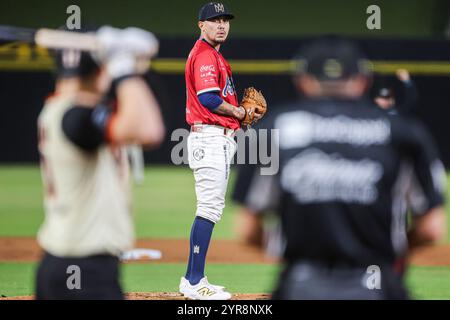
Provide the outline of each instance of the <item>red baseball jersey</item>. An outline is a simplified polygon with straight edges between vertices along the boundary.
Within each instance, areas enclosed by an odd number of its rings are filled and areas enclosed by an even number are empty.
[[[201,104],[197,95],[208,92],[219,92],[221,98],[225,101],[235,106],[238,106],[238,99],[232,77],[231,67],[222,55],[204,40],[198,40],[195,44],[189,55],[186,65],[185,76],[187,96],[186,111],[186,120],[189,125],[193,125],[199,123],[204,124],[217,125],[236,130],[240,128],[240,124],[238,120],[233,117],[216,114],[212,112]]]

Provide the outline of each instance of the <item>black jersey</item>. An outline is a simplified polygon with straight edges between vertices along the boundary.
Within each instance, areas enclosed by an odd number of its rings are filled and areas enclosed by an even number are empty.
[[[287,262],[302,260],[321,261],[329,264],[363,266],[393,264],[398,256],[404,252],[407,246],[404,228],[406,200],[410,199],[408,205],[416,215],[427,213],[429,209],[442,204],[445,185],[445,171],[439,159],[432,139],[421,124],[410,119],[389,116],[384,112],[373,107],[370,102],[359,100],[340,101],[322,99],[318,100],[305,100],[280,109],[272,114],[266,125],[279,131],[279,138],[271,141],[279,145],[280,169],[275,177],[280,193],[278,204],[287,243],[285,254]]]

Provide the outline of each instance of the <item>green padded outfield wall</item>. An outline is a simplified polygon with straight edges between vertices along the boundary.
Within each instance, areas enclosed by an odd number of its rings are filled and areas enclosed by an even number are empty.
[[[232,26],[234,36],[285,36],[308,35],[322,33],[340,33],[348,35],[418,37],[442,36],[447,25],[450,11],[450,0],[444,0],[288,0],[265,1],[249,0],[229,0],[223,2],[230,7],[237,17]],[[192,35],[198,33],[195,25],[198,8],[207,1],[199,0],[92,0],[88,1],[12,0],[0,0],[0,24],[34,27],[56,27],[65,23],[67,17],[66,8],[71,4],[80,5],[82,16],[82,24],[89,21],[96,24],[111,24],[117,26],[135,25],[151,30],[160,35]],[[371,31],[366,28],[366,8],[373,3],[381,7],[381,30]]]

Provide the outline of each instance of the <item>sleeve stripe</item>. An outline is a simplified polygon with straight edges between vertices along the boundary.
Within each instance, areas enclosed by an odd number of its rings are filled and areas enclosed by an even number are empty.
[[[218,87],[212,87],[214,88],[209,88],[198,91],[197,94],[198,95],[208,92],[216,91],[220,91],[220,88]]]
[[[112,143],[114,142],[113,135],[113,128],[116,121],[117,116],[118,115],[114,114],[109,118],[106,128],[105,137],[108,142]]]

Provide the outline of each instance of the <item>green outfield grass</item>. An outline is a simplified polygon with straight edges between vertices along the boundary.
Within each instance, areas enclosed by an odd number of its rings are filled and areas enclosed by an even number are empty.
[[[134,188],[134,206],[136,227],[138,237],[155,238],[188,238],[195,210],[194,184],[192,174],[188,168],[178,167],[152,167],[146,169],[146,179],[144,184]],[[34,237],[43,218],[41,182],[38,166],[2,166],[0,170],[0,236],[30,236]],[[206,269],[210,280],[227,286],[232,292],[251,293],[261,293],[270,292],[277,273],[277,267],[272,265],[236,264],[209,264]],[[142,264],[126,264],[123,269],[123,284],[126,292],[139,291],[155,292],[162,291],[176,291],[180,276],[184,273],[185,264],[176,264],[142,263]],[[412,267],[408,275],[408,284],[417,299],[450,299],[450,267]],[[32,294],[35,264],[27,263],[0,263],[0,295],[11,296]],[[233,239],[233,216],[235,209],[230,200],[231,188],[229,188],[227,204],[223,220],[217,226],[214,232],[214,238]],[[230,186],[235,177],[232,173]]]
[[[187,167],[151,167],[146,169],[144,185],[134,186],[134,211],[137,233],[137,237],[168,238],[188,238],[195,211],[196,202],[195,197],[193,173]],[[43,211],[41,181],[40,174],[37,166],[2,166],[0,170],[0,236],[35,236],[44,216]],[[222,221],[218,224],[214,231],[214,238],[228,239],[233,238],[232,223],[232,218],[235,208],[228,198]],[[233,183],[233,173],[230,178],[231,186]],[[228,191],[228,197],[232,194]]]
[[[145,174],[145,181],[143,185],[134,187],[134,209],[137,237],[168,238],[188,238],[192,221],[194,216],[196,203],[193,177],[190,169],[183,167],[147,167]],[[42,194],[40,174],[37,166],[0,166],[0,236],[35,236],[43,217]],[[230,199],[234,176],[232,171],[223,219],[214,230],[214,237],[218,239],[230,239],[234,237],[232,224],[235,207]],[[447,203],[448,222],[450,225],[450,207]],[[447,198],[449,197],[450,189],[447,189]]]
[[[206,269],[206,273],[211,282],[220,284],[226,286],[231,292],[238,293],[263,293],[270,292],[275,281],[278,267],[272,265],[250,264],[207,264]],[[130,292],[177,292],[180,278],[184,273],[186,268],[185,264],[129,264],[124,266],[123,273],[123,283],[125,291]]]
[[[208,275],[208,279],[226,286],[231,292],[238,293],[263,293],[270,292],[276,279],[277,267],[273,265],[249,264],[209,264],[206,269]],[[177,292],[181,275],[185,272],[185,264],[163,264],[139,263],[137,264],[124,264],[122,270],[122,283],[123,287],[126,292]],[[0,296],[9,296],[32,295],[34,291],[34,280],[36,264],[32,263],[0,263]]]
[[[450,300],[450,268],[446,267],[432,267],[412,266],[408,273],[407,282],[414,298],[419,299],[441,299]]]
[[[209,279],[226,286],[233,293],[271,293],[278,269],[275,265],[239,264],[228,265],[224,264],[208,264],[207,271]],[[127,264],[122,267],[122,284],[126,292],[176,292],[179,283],[179,279],[185,269],[185,264],[162,264],[141,263],[137,264]],[[444,267],[422,267],[412,266],[408,274],[408,285],[415,299],[450,299],[450,282],[444,279],[450,279],[450,268]],[[0,296],[32,295],[34,290],[34,277],[36,264],[26,263],[0,263]]]

